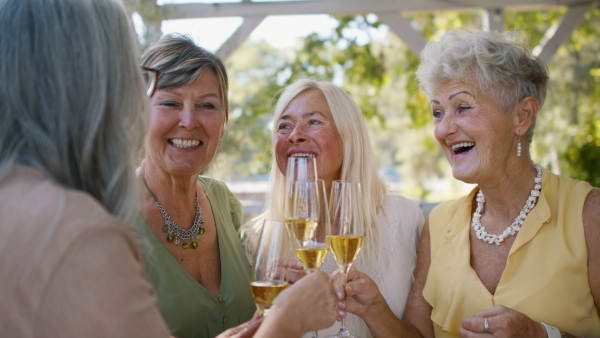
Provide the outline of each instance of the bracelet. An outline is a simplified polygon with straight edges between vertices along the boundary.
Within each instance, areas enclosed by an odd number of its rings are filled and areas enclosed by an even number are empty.
[[[541,323],[545,328],[546,329],[548,338],[561,338],[560,330],[557,328],[553,326],[543,323]]]

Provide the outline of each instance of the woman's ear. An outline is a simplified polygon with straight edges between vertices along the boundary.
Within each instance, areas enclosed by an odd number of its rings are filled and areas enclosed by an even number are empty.
[[[516,121],[516,125],[519,130],[523,130],[525,131],[529,130],[535,120],[536,115],[539,109],[539,102],[534,96],[528,96],[521,100],[517,106],[515,117]]]

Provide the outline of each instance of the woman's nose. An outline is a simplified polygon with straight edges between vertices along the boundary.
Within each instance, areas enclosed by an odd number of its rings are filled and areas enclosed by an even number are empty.
[[[444,139],[453,134],[457,132],[458,129],[455,122],[454,116],[451,114],[446,114],[439,123],[435,124],[435,135],[439,138]]]
[[[199,126],[199,119],[193,107],[184,107],[180,113],[180,119],[179,126],[188,130],[191,130]]]
[[[303,126],[295,126],[294,128],[288,137],[288,142],[293,143],[300,143],[305,142],[309,139]]]

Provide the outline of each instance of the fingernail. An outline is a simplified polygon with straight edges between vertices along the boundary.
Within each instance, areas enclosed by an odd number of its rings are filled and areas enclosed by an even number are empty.
[[[338,291],[337,294],[337,298],[342,299],[343,297],[342,293],[340,292],[342,291]]]

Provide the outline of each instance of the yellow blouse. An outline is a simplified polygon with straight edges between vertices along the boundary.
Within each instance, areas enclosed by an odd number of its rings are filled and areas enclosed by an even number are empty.
[[[462,318],[474,316],[476,312],[498,305],[502,305],[525,314],[535,321],[543,322],[575,335],[589,337],[600,337],[600,319],[590,289],[588,279],[587,252],[582,219],[583,205],[588,194],[593,188],[587,183],[561,177],[544,170],[542,178],[542,191],[537,203],[526,218],[510,250],[506,265],[494,295],[490,294],[470,265],[470,225],[473,199],[479,188],[474,189],[470,194],[457,200],[442,203],[431,212],[429,219],[431,239],[431,264],[423,293],[426,300],[433,308],[431,318],[433,322],[436,337],[450,337],[458,335]]]

